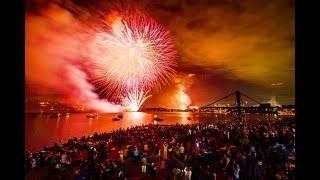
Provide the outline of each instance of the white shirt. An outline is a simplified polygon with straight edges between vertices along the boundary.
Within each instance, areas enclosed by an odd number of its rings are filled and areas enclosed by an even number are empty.
[[[192,173],[190,169],[189,170],[185,170],[185,175],[188,180],[191,180],[191,177]]]
[[[179,151],[179,153],[183,154],[185,150],[186,149],[182,146],[180,146]]]

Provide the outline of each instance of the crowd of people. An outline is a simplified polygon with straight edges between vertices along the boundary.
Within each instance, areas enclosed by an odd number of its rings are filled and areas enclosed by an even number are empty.
[[[238,121],[221,122],[213,124],[193,124],[157,125],[151,124],[116,130],[99,134],[95,133],[87,137],[69,139],[67,143],[57,142],[51,147],[44,147],[41,152],[25,152],[25,163],[26,179],[47,168],[44,177],[55,176],[63,176],[69,179],[127,179],[131,177],[144,177],[166,179],[216,179],[220,175],[228,179],[258,179],[262,177],[273,179],[290,179],[294,177],[295,135],[294,119],[277,119],[273,121],[249,121],[245,123]]]

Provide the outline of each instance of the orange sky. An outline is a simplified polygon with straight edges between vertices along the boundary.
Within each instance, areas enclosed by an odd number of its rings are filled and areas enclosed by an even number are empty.
[[[134,4],[142,9],[148,15],[168,29],[174,42],[179,55],[177,72],[179,76],[183,76],[187,79],[188,74],[194,74],[192,81],[184,91],[188,94],[193,105],[202,106],[233,92],[239,90],[252,97],[263,102],[267,102],[274,96],[280,104],[295,104],[295,75],[295,40],[294,1],[290,0],[246,0],[242,1],[218,0],[168,0],[156,1],[141,0]],[[27,87],[45,94],[64,92],[64,88],[57,88],[56,83],[61,81],[61,64],[75,65],[89,68],[90,63],[83,60],[86,55],[85,44],[88,31],[85,26],[100,12],[112,11],[109,1],[104,2],[92,0],[80,1],[78,5],[48,6],[46,1],[38,1],[26,7],[30,7],[26,16],[26,81]],[[164,99],[169,98],[172,92],[177,92],[179,85],[174,83],[169,87],[165,87],[146,101],[145,105],[155,106],[160,103],[166,105]]]

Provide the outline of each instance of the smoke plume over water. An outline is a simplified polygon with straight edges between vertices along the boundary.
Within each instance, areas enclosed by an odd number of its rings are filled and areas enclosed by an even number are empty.
[[[26,56],[25,63],[25,74],[26,84],[32,86],[32,91],[43,95],[58,94],[65,97],[64,101],[69,104],[84,104],[86,108],[104,112],[110,112],[123,111],[123,106],[115,105],[100,99],[98,95],[94,91],[95,89],[89,81],[89,71],[88,67],[93,67],[89,57],[86,53],[87,48],[85,42],[90,41],[90,36],[84,26],[68,11],[56,5],[51,4],[47,7],[36,14],[26,13],[25,26],[26,30],[25,35],[25,50]]]

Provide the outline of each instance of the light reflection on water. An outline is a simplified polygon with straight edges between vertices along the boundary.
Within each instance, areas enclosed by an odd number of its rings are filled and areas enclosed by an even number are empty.
[[[41,149],[46,145],[50,146],[54,143],[52,142],[61,140],[66,143],[69,138],[75,137],[79,138],[84,135],[87,136],[97,132],[97,133],[108,132],[121,128],[125,128],[133,126],[152,124],[188,124],[215,122],[233,119],[231,115],[201,115],[185,112],[164,113],[142,112],[125,112],[122,119],[118,121],[114,121],[111,119],[118,115],[115,113],[100,114],[100,118],[87,118],[88,113],[71,113],[69,117],[62,116],[56,119],[48,117],[48,114],[25,114],[25,146],[26,150],[37,150]],[[248,115],[247,117],[252,119],[271,120],[275,119],[275,117],[271,115]],[[154,115],[164,119],[163,121],[154,121],[153,119]],[[190,120],[187,120],[189,116]]]

